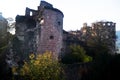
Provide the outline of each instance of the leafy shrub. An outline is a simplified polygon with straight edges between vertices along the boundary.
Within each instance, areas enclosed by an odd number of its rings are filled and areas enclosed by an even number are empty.
[[[47,52],[43,54],[39,54],[35,56],[36,55],[32,54],[28,57],[31,59],[27,62],[25,60],[24,64],[20,70],[16,72],[19,72],[19,75],[23,77],[23,79],[28,80],[63,80],[63,78],[61,78],[63,71],[59,62],[58,61],[58,60],[53,59],[52,53],[48,52]],[[13,72],[15,73],[17,69],[16,68]]]
[[[64,55],[66,56],[63,56],[62,61],[62,63],[69,64],[81,62],[87,62],[92,61],[92,57],[91,57],[87,55],[86,56],[86,52],[83,47],[82,47],[78,45],[71,45],[70,48],[70,53]]]

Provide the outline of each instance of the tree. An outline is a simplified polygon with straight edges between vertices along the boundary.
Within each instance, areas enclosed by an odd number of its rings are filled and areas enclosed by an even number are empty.
[[[12,39],[13,35],[11,35],[8,31],[6,36],[3,37],[5,38],[1,38],[0,36],[0,73],[1,71],[0,75],[0,79],[3,80],[7,80],[9,78],[10,80],[11,75],[10,71],[7,66],[6,61],[6,55],[9,41]],[[5,76],[7,77],[4,77]]]

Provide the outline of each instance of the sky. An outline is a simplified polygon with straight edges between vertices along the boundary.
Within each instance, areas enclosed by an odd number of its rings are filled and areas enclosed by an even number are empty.
[[[88,25],[92,25],[90,24],[97,21],[111,21],[116,23],[116,30],[120,30],[120,0],[44,0],[52,4],[53,6],[54,7],[62,11],[64,15],[64,18],[63,27],[66,31],[73,30],[80,30],[80,29],[83,25],[83,23],[88,23]],[[40,1],[42,0],[0,0],[0,12],[2,12],[3,17],[7,18],[10,17],[11,17],[15,19],[16,14],[17,15],[24,15],[25,13],[25,8],[28,7],[32,9],[38,10],[37,9],[37,8],[40,4]]]

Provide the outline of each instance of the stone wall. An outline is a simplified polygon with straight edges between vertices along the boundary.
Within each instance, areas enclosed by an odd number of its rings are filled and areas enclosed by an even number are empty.
[[[34,18],[29,16],[30,17],[26,16],[17,16],[16,19],[16,34],[15,34],[18,39],[23,43],[21,44],[23,48],[23,54],[28,53],[36,53],[36,46],[37,48],[36,41],[37,31],[38,27],[37,29],[36,24],[37,24]]]

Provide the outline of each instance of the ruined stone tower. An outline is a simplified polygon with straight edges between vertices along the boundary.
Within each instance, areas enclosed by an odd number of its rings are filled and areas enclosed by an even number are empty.
[[[38,10],[42,13],[39,20],[40,20],[41,31],[40,31],[39,35],[40,35],[39,39],[37,52],[40,53],[44,53],[46,51],[51,51],[56,54],[57,54],[56,56],[58,56],[58,52],[59,53],[61,53],[62,44],[63,24],[63,13],[59,10],[52,7],[52,5],[46,2],[42,1],[39,7],[38,6]]]
[[[10,55],[15,56],[13,61],[13,58],[12,58],[8,60],[12,60],[7,62],[15,62],[19,61],[24,60],[27,58],[30,53],[39,54],[41,54],[47,51],[48,51],[52,52],[56,59],[57,58],[60,56],[60,55],[62,47],[63,41],[62,36],[63,38],[63,17],[64,17],[63,13],[59,10],[55,8],[50,4],[44,1],[41,1],[40,6],[38,6],[38,10],[34,10],[29,8],[26,8],[25,16],[17,15],[16,18],[16,22],[15,29],[16,27],[15,37],[10,45],[10,48],[9,53],[10,51],[9,58],[10,58]]]

